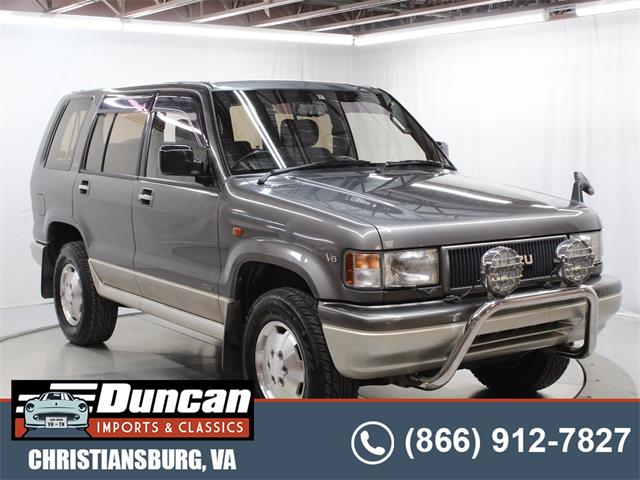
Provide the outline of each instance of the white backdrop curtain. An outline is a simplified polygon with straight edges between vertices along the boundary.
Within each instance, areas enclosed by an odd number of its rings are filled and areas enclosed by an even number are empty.
[[[478,32],[372,47],[302,46],[282,43],[209,40],[130,33],[110,33],[0,25],[0,228],[0,307],[40,302],[38,270],[29,253],[32,225],[28,183],[35,152],[54,105],[63,94],[73,90],[174,80],[295,79],[347,82],[384,87],[410,109],[435,138],[449,142],[452,160],[466,174],[569,197],[573,170],[583,170],[595,185],[597,193],[586,201],[599,211],[604,225],[606,271],[621,277],[625,284],[624,307],[640,313],[640,204],[637,193],[640,176],[640,13],[627,13]]]
[[[0,308],[42,302],[39,293],[40,284],[38,267],[31,257],[29,247],[32,236],[32,222],[29,192],[29,180],[34,159],[43,131],[56,104],[64,94],[77,90],[182,80],[285,79],[314,79],[344,82],[351,59],[351,47],[297,45],[292,43],[221,40],[124,32],[111,33],[9,25],[0,25],[0,267]]]

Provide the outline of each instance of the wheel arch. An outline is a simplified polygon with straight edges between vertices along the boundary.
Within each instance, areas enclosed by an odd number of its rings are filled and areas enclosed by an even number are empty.
[[[53,274],[56,261],[61,248],[67,243],[74,241],[85,241],[79,229],[74,225],[70,223],[62,221],[52,221],[47,225],[46,232],[46,244],[43,254],[41,272],[41,296],[44,298],[53,298]]]
[[[242,338],[248,312],[255,300],[268,291],[278,288],[287,287],[295,288],[317,299],[317,293],[312,283],[308,281],[290,265],[284,266],[279,262],[251,259],[245,259],[236,270],[231,288],[233,299],[228,306],[225,321],[225,326],[223,353],[223,369],[234,371],[241,370],[242,361],[241,352]]]

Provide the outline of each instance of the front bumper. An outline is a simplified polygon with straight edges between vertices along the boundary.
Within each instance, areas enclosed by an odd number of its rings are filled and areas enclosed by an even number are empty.
[[[564,345],[585,339],[585,332],[590,332],[594,340],[586,348],[593,348],[595,336],[620,307],[622,298],[622,286],[619,280],[610,276],[597,276],[585,282],[586,293],[578,288],[562,288],[531,290],[511,295],[498,302],[486,297],[469,299],[456,303],[438,301],[393,305],[367,306],[329,302],[319,302],[319,314],[330,353],[337,370],[344,376],[355,379],[370,379],[405,375],[440,368],[440,377],[424,388],[437,388],[445,383],[460,365],[472,361],[530,350]],[[592,299],[594,307],[589,315],[589,290],[593,292]],[[588,330],[587,317],[592,317],[592,328]],[[485,312],[482,321],[478,322],[477,314]],[[558,295],[558,290],[567,291]],[[467,335],[473,329],[473,335]]]
[[[46,417],[65,417],[67,420],[67,428],[86,428],[88,425],[88,412],[74,412],[55,410],[57,411],[41,410],[37,410],[37,409],[32,412],[25,412],[25,427],[33,429],[46,428]]]

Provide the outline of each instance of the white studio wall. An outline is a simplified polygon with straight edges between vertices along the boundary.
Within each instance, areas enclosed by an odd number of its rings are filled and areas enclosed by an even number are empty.
[[[640,313],[640,207],[635,192],[640,181],[640,13],[628,12],[364,47],[304,45],[276,42],[226,40],[127,32],[101,32],[0,24],[0,182],[2,234],[0,238],[0,307],[39,302],[39,272],[29,253],[32,223],[28,186],[32,163],[43,130],[58,99],[69,91],[104,86],[116,86],[175,80],[210,80],[283,78],[357,83],[384,87],[412,111],[435,138],[449,142],[453,162],[465,174],[569,197],[574,169],[584,171],[596,187],[596,195],[585,200],[599,211],[604,225],[606,270],[621,277],[625,285],[625,308]]]
[[[129,32],[106,32],[78,29],[0,24],[0,208],[1,229],[0,242],[0,307],[29,304],[43,301],[39,294],[39,271],[30,254],[29,246],[32,236],[32,220],[28,185],[32,166],[43,131],[56,104],[64,94],[77,90],[181,80],[282,79],[315,79],[329,81],[345,81],[349,76],[351,47],[309,45],[279,42],[230,40]]]
[[[605,271],[620,277],[624,284],[624,308],[640,313],[640,202],[637,194],[640,183],[640,11],[636,11],[431,38],[358,48],[356,54],[355,83],[380,86],[390,92],[414,114],[435,139],[448,141],[453,162],[465,174],[532,189],[566,198],[570,196],[573,170],[582,170],[595,186],[596,195],[585,200],[599,212],[604,226]]]

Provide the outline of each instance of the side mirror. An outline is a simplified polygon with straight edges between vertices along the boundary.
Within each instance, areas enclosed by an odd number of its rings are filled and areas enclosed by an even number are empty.
[[[160,170],[164,175],[175,176],[203,176],[205,173],[205,163],[196,161],[192,147],[188,145],[165,145],[160,148]]]
[[[443,141],[437,141],[436,143],[439,147],[444,153],[447,158],[449,157],[449,147],[447,143]]]
[[[595,190],[589,181],[584,173],[577,171],[574,174],[574,182],[573,186],[571,200],[578,202],[583,202],[583,192],[589,195],[593,195],[595,192]]]

